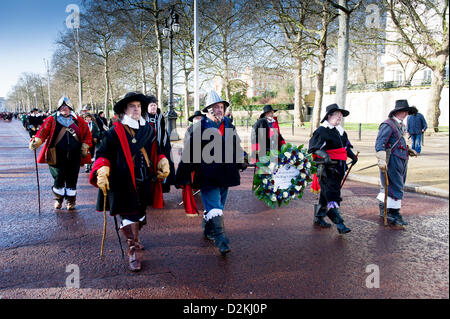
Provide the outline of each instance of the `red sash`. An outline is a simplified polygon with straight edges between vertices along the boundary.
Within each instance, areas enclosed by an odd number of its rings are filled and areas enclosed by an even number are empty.
[[[333,160],[342,160],[346,161],[347,159],[347,153],[346,149],[344,147],[330,150],[326,150],[326,152],[330,157]],[[311,191],[316,194],[320,192],[320,188],[319,181],[316,173],[313,176],[313,181],[311,185]],[[315,154],[313,154],[313,159],[321,158],[321,157]]]

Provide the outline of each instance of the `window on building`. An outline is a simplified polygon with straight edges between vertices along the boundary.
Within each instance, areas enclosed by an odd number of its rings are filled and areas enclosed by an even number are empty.
[[[402,83],[403,81],[403,72],[400,70],[396,70],[394,74],[395,74],[394,77],[394,81],[398,83]]]
[[[423,71],[423,83],[431,83],[432,76],[432,72],[431,69],[427,69]]]

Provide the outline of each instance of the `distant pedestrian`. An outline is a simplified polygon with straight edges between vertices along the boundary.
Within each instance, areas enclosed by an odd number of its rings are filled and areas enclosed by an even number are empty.
[[[259,156],[265,156],[268,151],[272,150],[280,150],[282,145],[286,144],[284,138],[282,137],[277,119],[274,115],[278,110],[273,109],[271,105],[264,105],[263,111],[258,120],[253,126],[251,134],[251,140],[252,154],[251,158],[254,160],[258,160]]]
[[[160,108],[158,107],[158,103],[156,97],[152,95],[146,96],[148,103],[148,107],[146,114],[142,114],[143,118],[155,129],[157,138],[157,142],[161,150],[168,160],[170,167],[170,173],[168,177],[162,181],[161,185],[164,193],[170,192],[170,186],[175,184],[175,167],[173,162],[171,154],[172,148],[170,141],[170,137],[167,131],[165,117],[162,113]]]
[[[95,154],[95,149],[97,144],[99,144],[101,135],[100,136],[100,131],[92,114],[90,113],[85,113],[84,112],[83,117],[87,123],[92,136],[92,145],[89,149],[89,151],[91,155],[91,163],[85,164],[85,172],[88,173],[90,172],[92,168],[92,164],[94,160]]]
[[[387,120],[380,124],[378,134],[375,145],[376,156],[378,160],[378,165],[380,169],[381,187],[380,191],[377,197],[379,201],[380,217],[384,217],[385,183],[385,178],[383,170],[386,170],[388,178],[387,207],[387,219],[391,224],[399,226],[407,225],[408,223],[404,221],[400,213],[404,190],[404,186],[406,179],[407,167],[409,156],[418,156],[414,150],[409,148],[404,137],[405,130],[403,121],[411,110],[407,100],[396,100],[395,107],[389,114]]]
[[[40,128],[43,122],[43,117],[39,114],[39,110],[35,107],[31,112],[29,116],[27,118],[27,127],[30,137],[30,138],[36,135],[37,132]]]
[[[421,149],[422,137],[427,128],[427,123],[424,117],[418,110],[415,106],[411,106],[409,113],[408,111],[407,124],[407,131],[412,140],[412,149],[416,151],[419,155],[421,153]]]

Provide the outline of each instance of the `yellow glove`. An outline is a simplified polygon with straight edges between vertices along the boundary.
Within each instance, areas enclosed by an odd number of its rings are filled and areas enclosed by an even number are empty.
[[[166,159],[168,158],[163,158],[158,162],[157,167],[157,178],[160,179],[164,179],[170,174],[170,170],[169,161]]]
[[[418,155],[418,154],[415,150],[408,148],[408,155],[413,157],[417,157]]]
[[[89,145],[88,145],[84,143],[83,143],[81,147],[81,153],[82,157],[86,157],[88,155],[89,149]]]
[[[108,178],[110,173],[110,169],[108,166],[104,166],[97,170],[97,183],[98,187],[102,190],[105,195],[109,189],[109,183]]]
[[[33,137],[30,142],[29,147],[30,150],[34,150],[38,148],[42,144],[42,140],[41,139],[37,137]]]
[[[386,169],[387,165],[386,160],[386,151],[380,151],[376,152],[376,157],[378,160],[378,167],[381,169]]]

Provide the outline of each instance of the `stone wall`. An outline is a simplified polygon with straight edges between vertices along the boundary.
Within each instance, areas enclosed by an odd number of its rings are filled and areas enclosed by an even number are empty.
[[[401,99],[407,99],[410,106],[416,106],[419,111],[427,118],[427,122],[429,122],[427,116],[430,88],[407,88],[398,90],[382,91],[347,92],[346,103],[346,109],[351,113],[345,120],[352,123],[380,123],[386,118],[395,105],[395,101]],[[449,87],[447,86],[442,89],[440,105],[441,114],[439,120],[439,125],[445,126],[449,126]],[[321,119],[324,115],[326,106],[335,102],[336,94],[324,94],[322,108]]]

